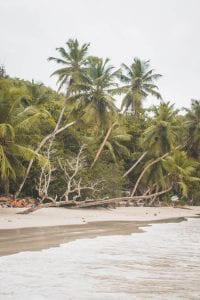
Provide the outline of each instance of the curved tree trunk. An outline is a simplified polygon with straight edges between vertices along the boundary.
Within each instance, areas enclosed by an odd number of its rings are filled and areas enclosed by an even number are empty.
[[[118,122],[114,122],[108,130],[103,141],[100,146],[97,152],[93,162],[91,165],[91,168],[93,168],[93,167],[99,158],[102,151],[111,133],[113,129],[117,123]]]
[[[144,175],[149,168],[153,165],[160,161],[169,155],[173,150],[172,151],[170,151],[164,154],[163,156],[159,157],[147,165],[141,173],[137,180],[135,185],[134,186],[132,190],[131,195],[133,197],[141,180]],[[186,145],[178,145],[174,150],[175,150],[183,148]]]
[[[156,159],[150,163],[148,164],[147,165],[143,170],[137,180],[136,183],[133,188],[131,193],[131,197],[133,197],[141,180],[144,175],[149,168],[153,165],[160,161],[166,157],[171,153],[169,152],[167,153],[166,153],[162,156]]]

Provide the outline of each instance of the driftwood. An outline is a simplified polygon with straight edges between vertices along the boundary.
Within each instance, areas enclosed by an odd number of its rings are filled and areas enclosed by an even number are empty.
[[[166,190],[152,194],[148,195],[144,195],[131,197],[120,197],[108,199],[90,199],[83,201],[77,201],[73,200],[69,201],[59,201],[45,204],[41,204],[35,207],[31,208],[28,209],[20,213],[23,214],[27,214],[32,212],[38,209],[48,207],[65,207],[77,209],[78,208],[86,208],[102,206],[107,206],[111,205],[114,207],[120,202],[126,202],[128,206],[130,201],[138,205],[141,201],[142,200],[150,199],[154,197],[157,197],[161,195],[170,191],[171,187]]]

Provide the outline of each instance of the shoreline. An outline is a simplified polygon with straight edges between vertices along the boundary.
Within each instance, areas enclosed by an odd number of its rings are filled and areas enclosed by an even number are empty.
[[[37,251],[54,247],[58,247],[61,244],[80,239],[94,238],[100,236],[127,235],[135,233],[145,232],[141,227],[151,226],[151,224],[159,223],[180,222],[185,220],[189,217],[197,217],[200,213],[200,207],[194,207],[190,209],[185,209],[162,207],[157,208],[149,207],[128,207],[126,208],[119,208],[111,210],[99,209],[76,210],[64,209],[42,209],[29,215],[17,215],[16,213],[20,209],[0,209],[0,256],[9,255],[25,251]]]
[[[0,257],[14,254],[26,251],[39,251],[55,247],[58,247],[62,244],[81,239],[88,239],[95,238],[101,236],[130,235],[136,233],[143,233],[144,231],[142,228],[150,226],[153,224],[164,223],[177,223],[182,222],[187,220],[184,216],[179,218],[172,218],[163,220],[151,221],[147,222],[139,221],[107,221],[93,222],[77,225],[48,226],[44,227],[32,227],[12,229],[4,229],[0,230]]]

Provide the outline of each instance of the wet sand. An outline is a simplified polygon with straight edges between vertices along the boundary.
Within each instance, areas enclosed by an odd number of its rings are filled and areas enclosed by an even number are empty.
[[[29,215],[19,215],[15,213],[21,210],[11,209],[0,209],[0,256],[13,254],[24,251],[35,251],[55,247],[73,240],[84,238],[93,238],[98,236],[119,235],[127,235],[143,231],[139,228],[147,226],[153,223],[168,222],[179,222],[185,220],[185,217],[192,217],[200,214],[200,207],[188,209],[160,208],[132,207],[130,208],[118,208],[113,210],[97,209],[86,210],[52,209],[42,209]]]
[[[61,244],[69,242],[75,240],[85,238],[94,238],[98,236],[129,235],[135,233],[143,232],[141,228],[148,226],[153,223],[172,222],[181,222],[187,219],[183,217],[179,217],[181,218],[162,220],[149,222],[135,221],[115,221],[93,222],[85,224],[77,225],[52,226],[46,227],[21,228],[15,229],[6,229],[0,230],[0,256],[9,255],[25,251],[36,251],[49,248],[55,247]]]
[[[13,254],[18,252],[27,251],[32,251],[44,249],[57,246],[64,243],[78,239],[83,238],[93,238],[99,236],[129,234],[136,232],[141,232],[138,226],[145,226],[146,224],[142,222],[125,222],[121,221],[117,222],[109,221],[104,222],[94,222],[86,224],[76,225],[56,226],[28,228],[14,229],[8,229],[0,230],[0,256],[5,255]]]

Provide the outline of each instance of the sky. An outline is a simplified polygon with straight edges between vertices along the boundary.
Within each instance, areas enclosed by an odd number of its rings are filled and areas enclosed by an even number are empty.
[[[190,107],[190,99],[200,99],[200,40],[199,36],[200,22],[200,0],[55,0],[0,0],[0,64],[4,64],[9,75],[20,78],[38,81],[56,89],[56,78],[50,77],[51,73],[56,69],[56,65],[46,60],[50,56],[57,56],[55,48],[63,46],[69,38],[76,38],[82,43],[90,43],[90,54],[110,58],[113,65],[119,68],[122,62],[130,65],[135,57],[145,60],[150,60],[152,69],[164,76],[157,83],[164,100],[173,102],[178,107]],[[158,100],[149,99],[149,104],[158,104]]]

